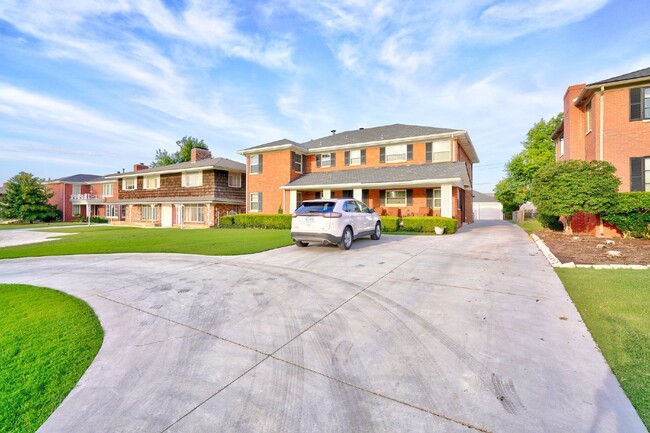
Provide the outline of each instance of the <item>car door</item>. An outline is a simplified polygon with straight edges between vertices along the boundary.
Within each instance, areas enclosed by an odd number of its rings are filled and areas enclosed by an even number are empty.
[[[363,224],[359,217],[358,208],[354,200],[348,200],[343,203],[342,208],[344,212],[344,216],[348,224],[351,225],[355,236],[359,234],[363,229]]]
[[[363,226],[362,231],[369,232],[374,231],[374,221],[373,214],[370,210],[367,205],[362,202],[356,201],[356,205],[357,205],[360,224]]]

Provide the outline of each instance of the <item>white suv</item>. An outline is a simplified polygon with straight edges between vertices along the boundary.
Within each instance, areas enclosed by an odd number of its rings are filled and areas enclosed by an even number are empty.
[[[347,198],[343,199],[320,199],[304,201],[300,207],[293,214],[291,233],[292,239],[297,246],[305,247],[311,242],[338,244],[339,248],[346,250],[350,248],[353,240],[365,236],[369,236],[374,240],[378,240],[381,236],[382,227],[380,219],[376,212],[358,200]]]

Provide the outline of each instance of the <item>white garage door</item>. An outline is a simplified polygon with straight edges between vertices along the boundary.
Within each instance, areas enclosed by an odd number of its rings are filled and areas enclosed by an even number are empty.
[[[478,205],[474,204],[474,220],[503,220],[502,206],[498,205]]]

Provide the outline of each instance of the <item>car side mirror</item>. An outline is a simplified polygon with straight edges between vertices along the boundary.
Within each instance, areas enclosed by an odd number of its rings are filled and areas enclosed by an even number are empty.
[[[369,208],[369,213],[376,213],[375,209],[373,208]]]

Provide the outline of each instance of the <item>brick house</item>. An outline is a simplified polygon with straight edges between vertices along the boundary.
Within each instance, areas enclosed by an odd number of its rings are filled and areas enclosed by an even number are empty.
[[[650,191],[650,67],[590,84],[570,85],[564,95],[564,120],[552,134],[552,138],[556,143],[556,160],[576,159],[589,161],[594,160],[608,161],[616,167],[616,174],[622,180],[620,192],[637,191]],[[572,220],[572,228],[576,231],[587,232],[600,235],[616,233],[616,229],[602,224],[596,215],[581,215]]]
[[[76,215],[87,216],[106,216],[107,204],[117,199],[117,183],[113,180],[107,179],[102,176],[89,174],[78,174],[44,182],[44,183],[54,195],[48,202],[56,206],[62,211],[62,221],[66,222],[75,220]]]
[[[459,224],[472,222],[472,192],[473,164],[480,162],[467,131],[431,127],[396,124],[384,126],[347,131],[300,143],[284,139],[238,151],[247,158],[247,212],[292,213],[302,200],[314,198],[330,198],[353,197],[363,201],[382,215],[417,216],[433,215],[457,218]]]
[[[131,172],[108,175],[103,178],[116,184],[117,200],[106,206],[106,215],[113,224],[170,227],[213,227],[217,225],[219,216],[229,213],[242,213],[245,209],[245,165],[225,158],[212,158],[210,152],[202,149],[192,149],[191,161],[177,164],[152,168],[142,164],[136,164]]]

